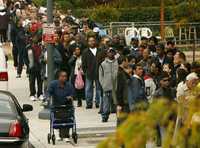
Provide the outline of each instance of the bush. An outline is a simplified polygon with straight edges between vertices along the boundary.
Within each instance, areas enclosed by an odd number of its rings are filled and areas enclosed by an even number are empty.
[[[195,147],[199,147],[200,145],[200,98],[199,100],[200,94],[200,82],[199,85],[191,92],[189,96],[187,96],[187,100],[182,101],[178,104],[174,103],[170,103],[164,100],[157,101],[152,103],[147,111],[142,111],[136,112],[131,114],[125,122],[119,127],[114,135],[110,137],[106,140],[99,144],[98,148],[119,148],[123,144],[127,148],[140,148],[145,147],[146,143],[150,141],[155,143],[157,135],[155,127],[159,124],[160,126],[165,128],[162,146],[163,148],[176,147],[184,148]],[[182,124],[179,124],[179,126],[176,126],[176,115],[182,119]]]
[[[120,11],[118,9],[107,6],[99,6],[96,8],[92,9],[92,11],[89,11],[85,13],[88,16],[93,20],[94,20],[100,23],[103,23],[115,21],[119,21],[120,13]]]

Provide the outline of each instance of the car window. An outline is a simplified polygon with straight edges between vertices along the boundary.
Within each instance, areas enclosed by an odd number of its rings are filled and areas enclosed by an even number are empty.
[[[0,113],[13,113],[12,108],[9,102],[9,101],[4,100],[0,100]]]

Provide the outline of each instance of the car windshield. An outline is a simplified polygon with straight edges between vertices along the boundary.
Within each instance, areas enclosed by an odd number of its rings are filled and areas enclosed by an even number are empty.
[[[0,100],[0,113],[12,113],[12,108],[9,102],[10,101],[4,100]]]

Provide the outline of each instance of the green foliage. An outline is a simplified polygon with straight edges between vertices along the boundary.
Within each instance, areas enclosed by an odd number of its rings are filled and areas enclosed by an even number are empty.
[[[160,20],[160,0],[148,1],[150,0],[110,0],[109,3],[97,3],[101,0],[54,0],[56,8],[66,12],[68,8],[72,9],[78,18],[83,15],[87,15],[92,18],[99,22],[104,23],[111,21],[131,21],[135,22],[158,21]],[[200,21],[200,0],[165,0],[165,21],[189,22],[193,21]],[[32,0],[38,5],[46,5],[46,0]]]
[[[98,145],[98,148],[119,148],[123,144],[127,148],[140,148],[145,147],[146,143],[150,141],[155,143],[156,139],[156,125],[158,124],[165,129],[162,148],[177,147],[183,148],[194,147],[199,147],[200,145],[200,99],[199,101],[200,93],[200,83],[188,96],[186,96],[188,100],[184,99],[178,103],[173,102],[169,102],[165,100],[154,101],[149,107],[147,111],[141,111],[135,112],[129,115],[128,119],[118,128],[115,134],[104,141]],[[180,126],[176,126],[176,116],[178,116],[179,121],[183,123],[178,125]]]
[[[38,6],[45,6],[46,4],[46,0],[33,0],[33,3],[37,5]]]
[[[94,9],[91,11],[86,12],[86,15],[90,17],[92,19],[98,22],[103,23],[107,22],[118,21],[120,16],[120,10],[119,12],[116,8],[112,8],[108,6],[98,6],[98,7]]]

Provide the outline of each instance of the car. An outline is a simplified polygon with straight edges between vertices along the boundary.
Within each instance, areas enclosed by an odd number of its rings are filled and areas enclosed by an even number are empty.
[[[21,107],[15,96],[13,95],[9,92],[0,90],[0,148],[29,148],[30,145],[29,140],[29,127],[28,120],[24,114],[24,112],[32,111],[33,109],[34,108],[30,105],[28,104],[25,104]]]
[[[8,75],[7,66],[7,62],[6,55],[2,46],[2,43],[0,43],[0,90],[4,90],[7,91],[8,89]]]

